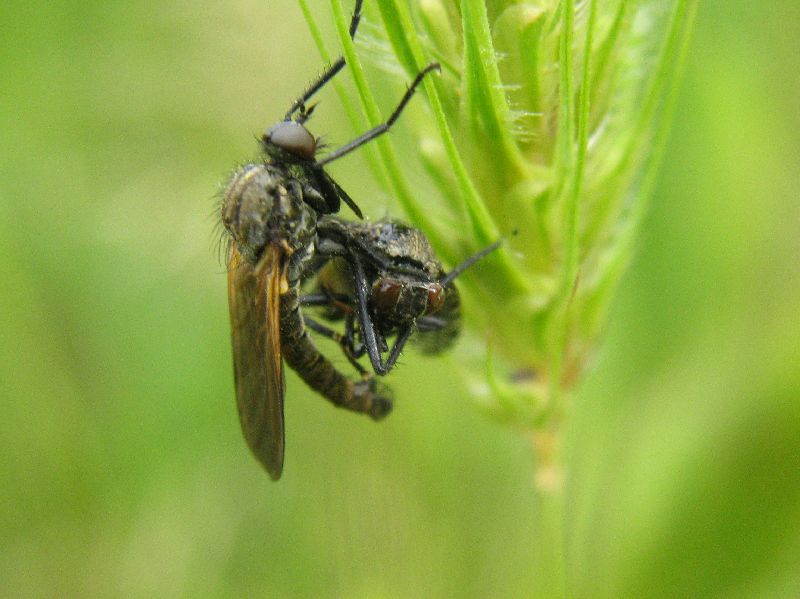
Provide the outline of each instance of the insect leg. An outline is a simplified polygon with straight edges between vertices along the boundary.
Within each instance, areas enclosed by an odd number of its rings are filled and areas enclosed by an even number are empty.
[[[393,368],[402,350],[413,332],[413,326],[406,326],[401,328],[393,345],[390,353],[386,361],[385,366],[387,372]]]
[[[294,114],[299,111],[303,117],[301,123],[309,116],[311,111],[305,111],[305,103],[337,74],[342,70],[346,63],[345,58],[341,56],[328,66],[309,86],[303,93],[291,106],[284,117],[285,121],[291,120]],[[351,40],[355,36],[362,14],[362,6],[363,0],[356,0],[356,2],[349,29]]]
[[[345,355],[362,375],[366,372],[356,360],[362,357],[366,352],[365,344],[356,342],[356,335],[355,320],[353,311],[348,309],[347,311],[342,310],[344,317],[344,333],[342,334],[305,315],[304,320],[308,328],[319,334],[332,340],[341,347]],[[332,295],[321,293],[301,296],[300,305],[304,307],[332,307],[342,309],[342,306],[351,306],[355,303],[352,298],[342,295]],[[376,334],[378,341],[378,348],[381,353],[389,350],[382,335]]]
[[[471,266],[499,247],[501,244],[501,240],[499,240],[473,255],[469,257],[456,267],[438,282],[444,286],[449,285],[453,280]]]
[[[356,320],[354,312],[349,312],[345,317],[345,339],[348,344],[348,349],[355,358],[360,358],[367,352],[366,345],[362,342],[356,342]],[[385,337],[381,333],[376,331],[376,336],[378,352],[382,354],[389,350]]]
[[[301,306],[305,307],[324,306],[330,306],[332,302],[330,297],[326,294],[312,294],[308,295],[301,296],[300,301]]]
[[[341,345],[345,336],[332,329],[305,315],[303,316],[304,324],[311,330]]]
[[[323,171],[323,174],[330,182],[339,198],[361,219],[363,219],[363,215],[360,209],[355,202],[343,188],[338,183],[325,173]],[[317,167],[322,171],[321,167]]]
[[[348,143],[338,148],[329,154],[323,159],[318,161],[318,165],[325,165],[347,154],[368,142],[387,132],[397,119],[415,92],[417,88],[427,74],[434,70],[440,70],[440,65],[437,63],[431,63],[420,72],[415,78],[403,96],[400,102],[392,114],[386,122],[375,127]]]
[[[365,376],[368,374],[366,370],[357,360],[357,356],[352,353],[352,339],[349,338],[347,333],[343,335],[311,318],[304,316],[304,321],[307,327],[313,331],[321,335],[330,339],[339,345],[342,349],[344,354],[360,375]]]
[[[351,262],[356,293],[356,309],[361,330],[362,339],[374,371],[379,375],[386,375],[391,369],[391,365],[387,368],[382,359],[379,342],[379,336],[372,321],[368,304],[370,289],[360,257],[357,252],[350,252]],[[386,344],[381,335],[380,341]],[[397,353],[402,349],[402,344]],[[396,362],[397,356],[393,358]]]
[[[446,321],[440,317],[432,315],[426,315],[418,318],[415,323],[416,325],[416,329],[420,332],[429,332],[441,330],[447,325],[447,321]]]
[[[405,326],[400,329],[390,351],[388,347],[385,339],[380,333],[376,332],[377,355],[379,360],[382,353],[389,351],[389,355],[383,365],[383,372],[375,368],[377,374],[384,375],[391,371],[414,330],[414,326]],[[374,364],[368,345],[364,343],[354,346],[355,337],[353,331],[353,322],[352,315],[348,315],[346,324],[344,340],[345,344],[349,343],[345,352],[347,356],[350,352],[354,358],[360,358],[365,352],[369,354],[374,368]]]
[[[318,293],[320,294],[310,294],[301,296],[300,301],[301,306],[306,307],[317,307],[321,306],[330,307],[337,307],[337,305],[349,305],[353,301],[349,296],[338,294]]]
[[[346,348],[346,352],[350,353],[355,358],[361,358],[365,352],[365,347],[363,343],[356,344],[355,321],[354,313],[350,312],[345,315],[345,328],[343,340]]]

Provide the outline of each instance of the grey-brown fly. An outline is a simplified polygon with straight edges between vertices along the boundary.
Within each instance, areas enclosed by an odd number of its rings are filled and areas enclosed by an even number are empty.
[[[323,169],[325,165],[347,154],[389,130],[426,74],[439,67],[434,63],[419,73],[388,120],[317,160],[318,142],[304,125],[314,110],[305,103],[343,68],[345,61],[341,57],[330,65],[291,106],[282,121],[268,129],[261,139],[263,160],[238,168],[224,192],[221,208],[222,222],[229,238],[227,257],[229,299],[236,398],[243,434],[253,453],[275,481],[281,476],[284,456],[284,419],[283,414],[284,382],[283,361],[296,371],[306,384],[336,405],[380,419],[391,410],[392,404],[388,390],[366,375],[354,381],[340,373],[316,348],[307,333],[300,305],[300,282],[310,267],[315,254],[329,246],[317,226],[321,216],[339,211],[341,201],[345,203],[361,218],[361,212],[355,202]],[[350,26],[350,35],[354,37],[361,17],[361,0],[357,0]]]
[[[499,241],[471,256],[447,274],[425,235],[420,230],[396,220],[387,219],[374,222],[349,222],[333,216],[320,218],[318,229],[325,234],[325,256],[336,256],[322,262],[318,256],[314,289],[302,298],[303,305],[322,307],[321,317],[329,321],[345,320],[344,332],[340,333],[315,320],[307,319],[308,326],[317,332],[338,342],[349,360],[360,373],[367,373],[357,360],[366,353],[376,374],[385,375],[392,369],[410,338],[423,353],[434,354],[443,351],[453,344],[460,331],[460,297],[454,282],[459,275],[499,246]],[[388,340],[393,336],[394,340],[390,347]]]

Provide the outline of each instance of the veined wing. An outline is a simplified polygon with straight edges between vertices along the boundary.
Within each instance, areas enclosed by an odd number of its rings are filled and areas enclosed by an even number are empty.
[[[280,339],[279,310],[280,306],[281,252],[277,246],[268,245],[264,255],[255,267],[242,258],[234,243],[228,253],[229,297],[236,396],[242,432],[252,452],[263,465],[273,480],[279,479],[283,468],[284,446],[284,422],[283,411],[284,381]]]

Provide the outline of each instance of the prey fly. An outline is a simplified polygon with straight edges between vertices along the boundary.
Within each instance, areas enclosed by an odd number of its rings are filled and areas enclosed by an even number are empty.
[[[320,218],[317,229],[324,234],[325,251],[317,258],[315,289],[302,298],[303,305],[322,307],[321,317],[329,321],[344,320],[344,334],[340,333],[315,320],[307,319],[308,326],[317,332],[338,342],[351,363],[362,375],[366,371],[357,360],[366,353],[375,374],[386,375],[393,367],[410,338],[423,353],[434,354],[445,350],[454,342],[460,331],[460,297],[454,281],[465,270],[500,246],[499,241],[469,257],[449,273],[445,273],[428,240],[421,231],[397,220],[387,219],[374,222],[349,222],[334,216]],[[395,337],[390,348],[388,343],[390,337]],[[336,256],[325,260],[322,255]]]

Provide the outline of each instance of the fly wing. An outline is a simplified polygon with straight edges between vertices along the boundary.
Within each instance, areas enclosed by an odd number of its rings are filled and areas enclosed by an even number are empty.
[[[242,258],[234,243],[228,253],[229,297],[236,396],[242,432],[252,452],[263,465],[273,480],[279,479],[283,468],[284,444],[284,423],[283,410],[284,380],[280,341],[279,309],[280,305],[281,253],[277,247],[270,245],[262,258],[255,267]]]

